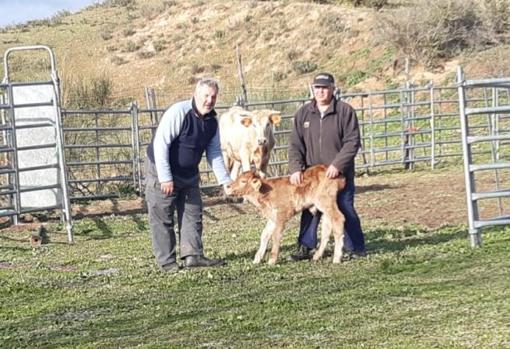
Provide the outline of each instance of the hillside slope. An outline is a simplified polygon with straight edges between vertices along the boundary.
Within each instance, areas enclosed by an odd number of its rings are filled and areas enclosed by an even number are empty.
[[[75,14],[61,14],[45,21],[36,21],[10,28],[5,28],[0,33],[0,51],[19,45],[42,44],[52,47],[56,54],[64,90],[69,82],[104,77],[113,81],[113,97],[124,100],[133,98],[142,101],[144,86],[155,88],[162,100],[168,101],[189,95],[196,78],[207,74],[219,78],[223,88],[223,101],[230,101],[241,92],[237,73],[236,44],[240,48],[244,74],[251,97],[261,99],[307,94],[307,84],[315,73],[325,70],[333,72],[343,90],[375,90],[401,85],[404,80],[404,57],[395,50],[392,44],[381,40],[379,24],[381,12],[373,9],[286,1],[224,1],[220,0],[200,1],[181,1],[144,0],[128,6],[95,5]],[[469,65],[470,61],[484,61],[474,57],[461,57],[437,63],[433,71],[416,63],[412,63],[409,77],[419,83],[430,81],[443,84],[453,83],[455,69],[458,63]],[[26,76],[27,66],[39,68],[45,64],[29,64],[28,58],[13,59],[13,72],[20,71],[19,77]],[[476,63],[477,72],[482,75],[485,71]]]

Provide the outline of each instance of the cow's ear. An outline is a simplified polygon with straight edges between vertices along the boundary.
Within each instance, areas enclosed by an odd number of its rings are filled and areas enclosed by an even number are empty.
[[[246,127],[250,126],[252,123],[252,119],[249,117],[243,117],[241,120],[241,124],[245,126]]]
[[[281,115],[278,111],[278,113],[271,114],[270,119],[272,124],[278,127],[281,121]]]
[[[257,191],[259,191],[262,185],[262,183],[260,179],[258,178],[253,178],[251,182],[251,186]]]

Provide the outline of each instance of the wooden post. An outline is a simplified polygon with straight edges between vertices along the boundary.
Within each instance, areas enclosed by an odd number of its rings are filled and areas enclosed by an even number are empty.
[[[239,80],[240,80],[243,97],[243,104],[249,103],[248,102],[246,87],[242,68],[241,56],[239,46],[239,42],[238,44],[237,42],[236,47],[237,67]]]

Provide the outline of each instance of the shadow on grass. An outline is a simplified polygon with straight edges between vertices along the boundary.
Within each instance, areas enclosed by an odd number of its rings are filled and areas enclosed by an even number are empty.
[[[376,229],[365,233],[367,241],[367,250],[370,252],[394,252],[401,251],[407,248],[428,245],[439,245],[451,241],[461,239],[467,239],[467,232],[461,228],[455,227],[451,227],[451,229],[443,229],[439,232],[429,231],[414,228],[400,229]]]
[[[376,184],[372,184],[374,185],[368,185],[364,186],[356,185],[356,193],[362,193],[369,192],[382,191],[388,189],[393,189],[397,187],[389,185],[383,184],[385,185]]]

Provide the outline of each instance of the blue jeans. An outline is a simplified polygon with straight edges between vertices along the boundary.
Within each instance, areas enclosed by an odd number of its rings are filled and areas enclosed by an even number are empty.
[[[337,194],[337,203],[341,211],[345,217],[345,223],[344,227],[345,231],[344,248],[351,251],[365,252],[365,241],[361,226],[359,217],[354,207],[354,201],[355,187],[354,178],[346,178],[346,187]],[[312,249],[317,247],[317,231],[322,213],[318,212],[313,216],[308,209],[302,212],[298,242],[301,245]]]

